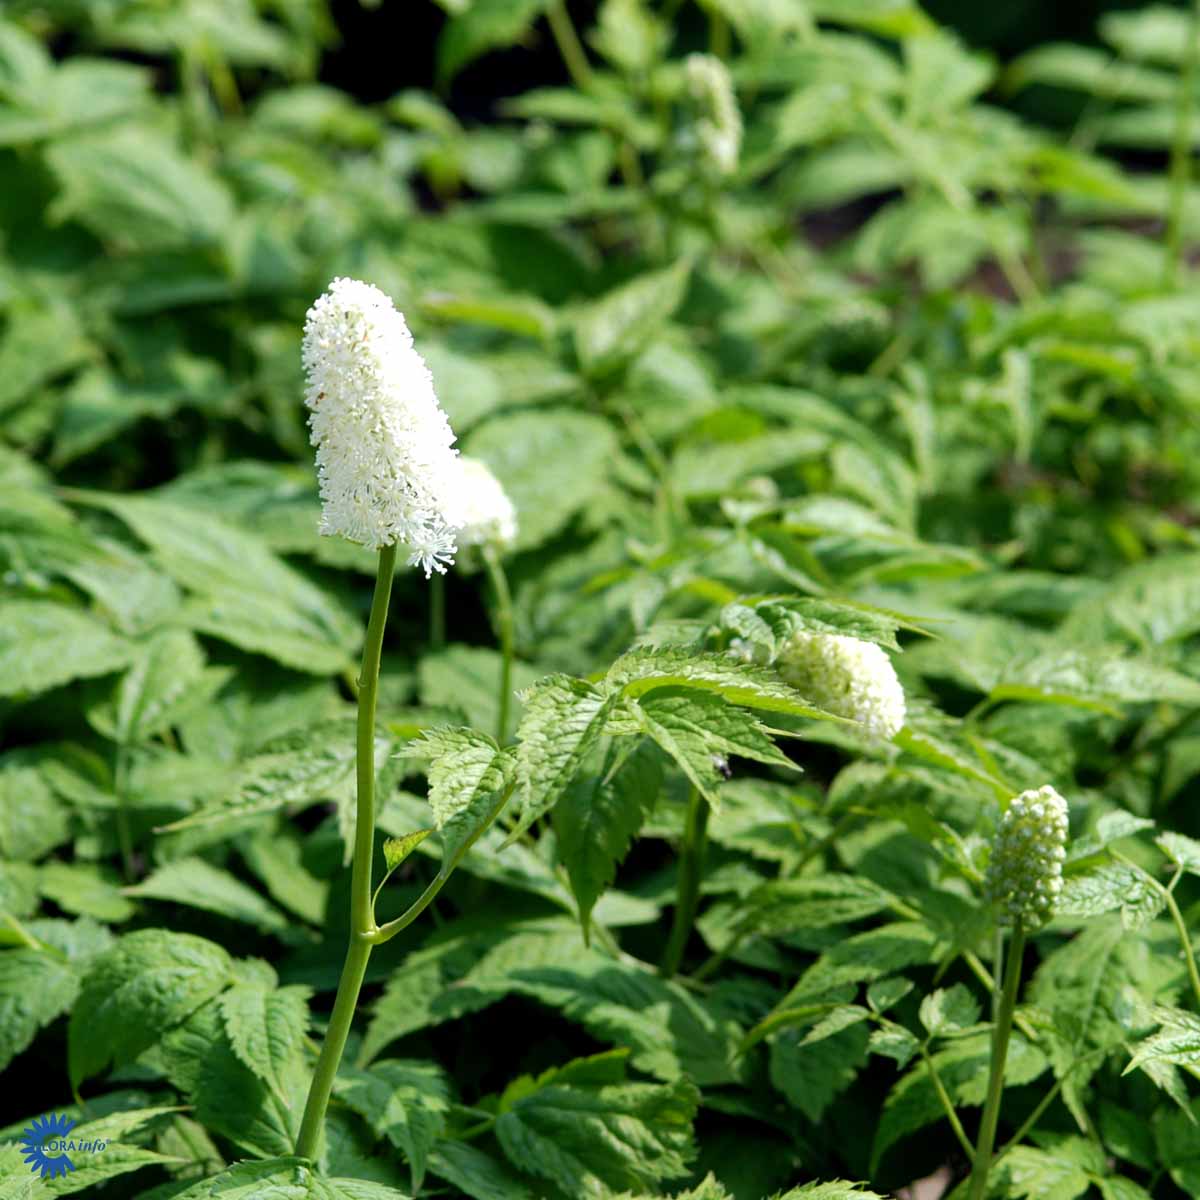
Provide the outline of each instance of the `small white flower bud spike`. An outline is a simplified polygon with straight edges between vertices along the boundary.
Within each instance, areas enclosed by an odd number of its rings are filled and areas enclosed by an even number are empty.
[[[705,158],[715,174],[728,175],[737,170],[743,133],[743,125],[730,74],[723,61],[712,55],[693,53],[684,62],[689,93],[703,115],[696,121],[695,132]]]
[[[408,565],[420,565],[428,578],[433,571],[444,572],[456,555],[456,531],[463,523],[454,434],[437,399],[430,373],[414,345],[404,317],[381,290],[361,281],[338,277],[310,308],[305,325],[301,357],[307,377],[306,403],[316,457],[323,510],[321,533],[342,536],[375,549],[399,543],[408,548]]]
[[[1062,887],[1062,873],[1068,829],[1067,803],[1051,785],[1027,791],[1011,801],[993,840],[985,881],[985,890],[990,899],[999,905],[1001,924],[1012,924],[1019,920],[1026,928],[1037,928],[1051,916]]]
[[[516,540],[518,529],[515,509],[502,485],[484,462],[464,455],[459,458],[460,501],[465,523],[458,535],[459,545],[465,547],[492,545],[502,552],[511,548]]]
[[[889,741],[903,727],[906,715],[905,695],[890,659],[884,650],[875,644],[848,636],[799,631],[791,635],[778,654],[776,669],[781,676],[816,705],[837,715],[860,722],[871,734]]]

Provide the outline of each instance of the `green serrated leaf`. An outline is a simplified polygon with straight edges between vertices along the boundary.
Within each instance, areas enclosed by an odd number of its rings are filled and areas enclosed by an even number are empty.
[[[555,805],[603,734],[608,717],[615,707],[616,699],[605,695],[590,684],[562,675],[551,675],[523,693],[525,711],[517,730],[518,745],[516,763],[520,792],[519,821],[508,837],[511,842]]]
[[[885,1200],[879,1194],[869,1190],[864,1184],[838,1180],[826,1182],[813,1182],[776,1195],[771,1200]]]
[[[693,785],[714,809],[719,808],[721,767],[727,755],[734,755],[793,770],[799,768],[775,746],[766,729],[751,713],[727,703],[722,696],[711,693],[659,688],[630,705],[643,729],[680,767]]]
[[[7,600],[0,604],[0,696],[17,696],[42,692],[76,679],[108,674],[127,666],[134,653],[132,645],[95,617],[80,609],[47,601]]]
[[[751,708],[835,721],[839,719],[805,702],[801,695],[782,681],[774,672],[744,663],[729,656],[717,654],[690,654],[670,649],[635,650],[618,658],[608,672],[607,683],[630,698],[636,699],[659,688],[682,688],[714,692],[730,703]]]
[[[135,911],[135,905],[121,894],[119,877],[115,871],[105,867],[81,862],[67,863],[52,861],[42,866],[39,873],[39,891],[66,912],[94,917],[99,920],[118,923],[129,919]]]
[[[662,778],[661,759],[650,746],[642,744],[621,758],[614,743],[602,769],[572,782],[554,808],[554,828],[558,838],[558,849],[576,899],[585,939],[589,936],[590,915],[598,899],[613,882],[617,866],[623,860],[659,792]]]
[[[1111,863],[1101,865],[1083,874],[1069,876],[1065,881],[1063,890],[1056,904],[1058,915],[1086,917],[1120,909],[1123,923],[1127,929],[1136,929],[1145,925],[1161,912],[1166,902],[1161,889],[1145,871],[1131,864]]]
[[[1172,831],[1166,831],[1156,837],[1155,842],[1167,857],[1189,874],[1200,874],[1200,841]]]
[[[193,704],[201,703],[215,692],[228,676],[223,672],[214,678],[206,677],[204,652],[192,634],[184,630],[163,630],[137,645],[132,663],[118,683],[110,700],[88,714],[93,724],[100,732],[125,746],[137,744],[168,728]]]
[[[429,802],[437,829],[441,830],[447,822],[467,808],[478,793],[494,793],[504,787],[504,774],[498,745],[493,739],[472,729],[463,727],[426,730],[404,748],[407,756],[431,759],[427,773],[429,781]]]
[[[424,829],[399,837],[393,837],[385,839],[383,849],[387,871],[390,873],[399,867],[409,856],[434,830],[430,829]]]
[[[76,493],[76,500],[112,511],[149,545],[164,571],[192,593],[178,619],[195,630],[252,652],[261,653],[299,671],[317,674],[336,673],[350,666],[362,636],[360,625],[327,593],[272,553],[262,540],[241,528],[182,504],[154,496],[122,496]]]
[[[0,952],[0,1070],[31,1044],[39,1029],[70,1009],[79,991],[79,971],[75,965],[64,961],[47,950],[20,948]]]
[[[190,857],[163,864],[137,885],[124,889],[124,895],[149,898],[187,905],[255,926],[265,931],[278,933],[288,928],[288,923],[283,914],[254,890],[229,873],[197,857]]]
[[[662,326],[683,300],[691,270],[691,261],[683,259],[658,272],[647,272],[612,291],[582,311],[573,324],[575,348],[584,371],[590,376],[600,376],[610,373],[632,357]]]
[[[980,1018],[980,1005],[963,984],[956,984],[948,989],[937,989],[922,1000],[919,1011],[919,1019],[930,1036],[938,1036],[963,1030],[975,1024]]]
[[[475,0],[472,4],[448,23],[439,41],[437,56],[439,80],[446,82],[477,57],[493,49],[507,46],[519,41],[540,14],[549,6],[550,0]]]
[[[356,725],[352,717],[324,721],[274,738],[240,766],[230,795],[164,827],[165,832],[221,824],[235,825],[247,819],[291,806],[308,807],[324,799],[347,801],[353,797],[356,760]],[[391,738],[378,731],[375,740],[375,770],[380,773],[390,760],[393,744]]]
[[[278,1096],[286,1098],[286,1069],[300,1053],[309,1023],[308,1002],[311,990],[298,984],[280,988],[267,983],[239,981],[218,996],[218,1002],[226,1034],[235,1054],[257,1077],[267,1083]]]
[[[216,1175],[193,1184],[174,1194],[171,1200],[406,1200],[403,1194],[393,1187],[363,1179],[330,1178],[320,1175],[307,1160],[286,1156],[266,1159],[262,1161],[237,1163]]]
[[[94,961],[85,974],[70,1018],[68,1051],[70,1075],[73,1086],[105,1069],[111,1063],[118,1066],[130,1061],[231,982],[232,961],[222,947],[198,936],[148,928],[126,935]]]
[[[377,1135],[385,1137],[403,1153],[411,1168],[414,1195],[421,1191],[430,1151],[443,1133],[451,1095],[449,1081],[440,1067],[433,1063],[410,1060],[389,1059],[376,1062],[369,1069],[352,1072],[337,1088],[342,1100],[366,1119]]]
[[[625,1051],[615,1051],[550,1069],[537,1078],[514,1081],[500,1098],[495,1130],[500,1145],[514,1166],[551,1181],[572,1196],[601,1198],[621,1189],[650,1187],[685,1174],[692,1154],[691,1124],[699,1097],[694,1085],[682,1080],[669,1085],[624,1082]]]

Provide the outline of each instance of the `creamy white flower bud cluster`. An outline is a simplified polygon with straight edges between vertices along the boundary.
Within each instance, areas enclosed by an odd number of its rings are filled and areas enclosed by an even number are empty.
[[[399,543],[407,547],[409,565],[421,565],[428,579],[432,571],[444,572],[456,554],[456,531],[463,525],[455,436],[437,399],[430,372],[415,347],[404,317],[381,290],[358,280],[337,278],[308,310],[301,356],[307,379],[306,400],[323,507],[321,533],[342,536],[375,549]]]
[[[518,529],[515,508],[500,482],[484,462],[462,454],[459,459],[460,476],[459,483],[464,524],[458,535],[459,545],[465,547],[491,545],[503,551],[512,547],[516,540]]]
[[[1066,802],[1051,785],[1024,792],[1011,801],[993,841],[985,881],[985,889],[989,897],[1000,905],[1002,921],[1008,925],[1019,920],[1027,927],[1038,927],[1051,915],[1063,886],[1062,873],[1068,829],[1068,810]]]
[[[778,654],[775,666],[778,673],[809,700],[825,710],[860,723],[872,734],[888,741],[903,727],[906,716],[905,694],[887,653],[878,645],[849,636],[797,630],[791,635]]]
[[[703,114],[694,126],[706,161],[717,175],[730,175],[737,169],[743,133],[743,125],[730,74],[723,61],[715,56],[697,53],[689,55],[685,61],[685,71],[689,93]]]

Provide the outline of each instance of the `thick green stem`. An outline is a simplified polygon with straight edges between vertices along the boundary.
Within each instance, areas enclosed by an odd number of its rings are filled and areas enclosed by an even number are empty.
[[[431,904],[456,868],[477,840],[492,824],[507,802],[515,785],[515,781],[499,794],[496,802],[487,816],[455,853],[452,859],[444,862],[438,874],[430,883],[420,897],[399,917],[374,930],[370,936],[372,944],[383,944],[406,928]]]
[[[1182,232],[1192,150],[1192,114],[1198,53],[1200,49],[1200,0],[1197,0],[1186,47],[1177,95],[1176,119],[1171,151],[1169,206],[1164,251],[1164,286],[1170,286],[1175,282],[1182,255]]]
[[[1179,937],[1183,951],[1193,992],[1198,1005],[1200,1005],[1200,977],[1188,929],[1173,893],[1173,887],[1162,888],[1162,893]]]
[[[315,1160],[318,1154],[325,1114],[346,1043],[376,932],[371,890],[375,824],[375,723],[382,645],[396,559],[396,546],[381,548],[358,685],[358,715],[356,749],[357,789],[357,814],[351,888],[351,919],[350,942],[328,1027],[307,1100],[296,1148],[296,1156]]]
[[[1014,930],[1004,974],[1004,982],[993,1031],[988,1088],[975,1151],[970,1182],[969,1200],[983,1200],[990,1169],[1004,1083],[1004,1071],[1020,979],[1025,938],[1024,929],[1018,920]]]
[[[937,1070],[932,1057],[926,1049],[922,1048],[921,1055],[940,1102],[955,1135],[968,1158],[973,1157],[973,1149]]]
[[[588,89],[592,80],[592,70],[563,0],[554,0],[547,10],[547,18],[554,39],[573,83],[582,89]]]
[[[116,793],[116,824],[124,877],[127,883],[133,883],[135,879],[132,836],[128,803],[128,747],[120,744],[116,751],[114,778],[114,789]]]
[[[296,1146],[296,1156],[314,1160],[318,1156],[325,1115],[334,1082],[351,1026],[373,944],[354,933],[342,970],[334,1006],[309,1093]]]
[[[506,741],[508,729],[512,690],[512,669],[514,649],[514,621],[511,594],[502,564],[494,547],[486,546],[483,552],[483,557],[496,600],[496,624],[502,656],[498,699],[497,740],[502,744]]]
[[[678,971],[687,942],[690,937],[697,909],[706,847],[709,810],[707,801],[694,786],[690,791],[684,841],[680,849],[680,854],[677,898],[672,926],[660,968],[660,975],[669,979]]]
[[[430,581],[429,594],[429,637],[430,647],[436,650],[444,647],[446,639],[445,582],[442,574],[434,574]]]

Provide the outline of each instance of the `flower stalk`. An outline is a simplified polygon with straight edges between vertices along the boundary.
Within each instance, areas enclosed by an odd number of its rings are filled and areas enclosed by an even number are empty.
[[[691,935],[697,910],[706,849],[709,806],[696,787],[691,787],[689,795],[684,841],[680,849],[676,905],[671,929],[660,967],[660,976],[670,979],[678,972],[686,945]]]
[[[1019,918],[1015,921],[992,1037],[988,1087],[972,1165],[968,1200],[983,1200],[992,1159],[1003,1088],[1005,1067],[1020,980],[1025,939],[1024,928]]]
[[[510,590],[500,557],[494,545],[484,546],[482,556],[496,600],[495,620],[501,649],[501,667],[498,698],[497,741],[503,745],[507,738],[511,706],[512,684],[512,669],[514,649],[514,618]]]
[[[395,544],[380,549],[375,587],[368,624],[359,679],[356,754],[357,788],[356,828],[352,869],[350,940],[327,1032],[313,1077],[296,1146],[296,1156],[311,1159],[317,1158],[328,1103],[344,1050],[377,931],[371,890],[375,821],[375,723],[383,637],[397,555]]]

